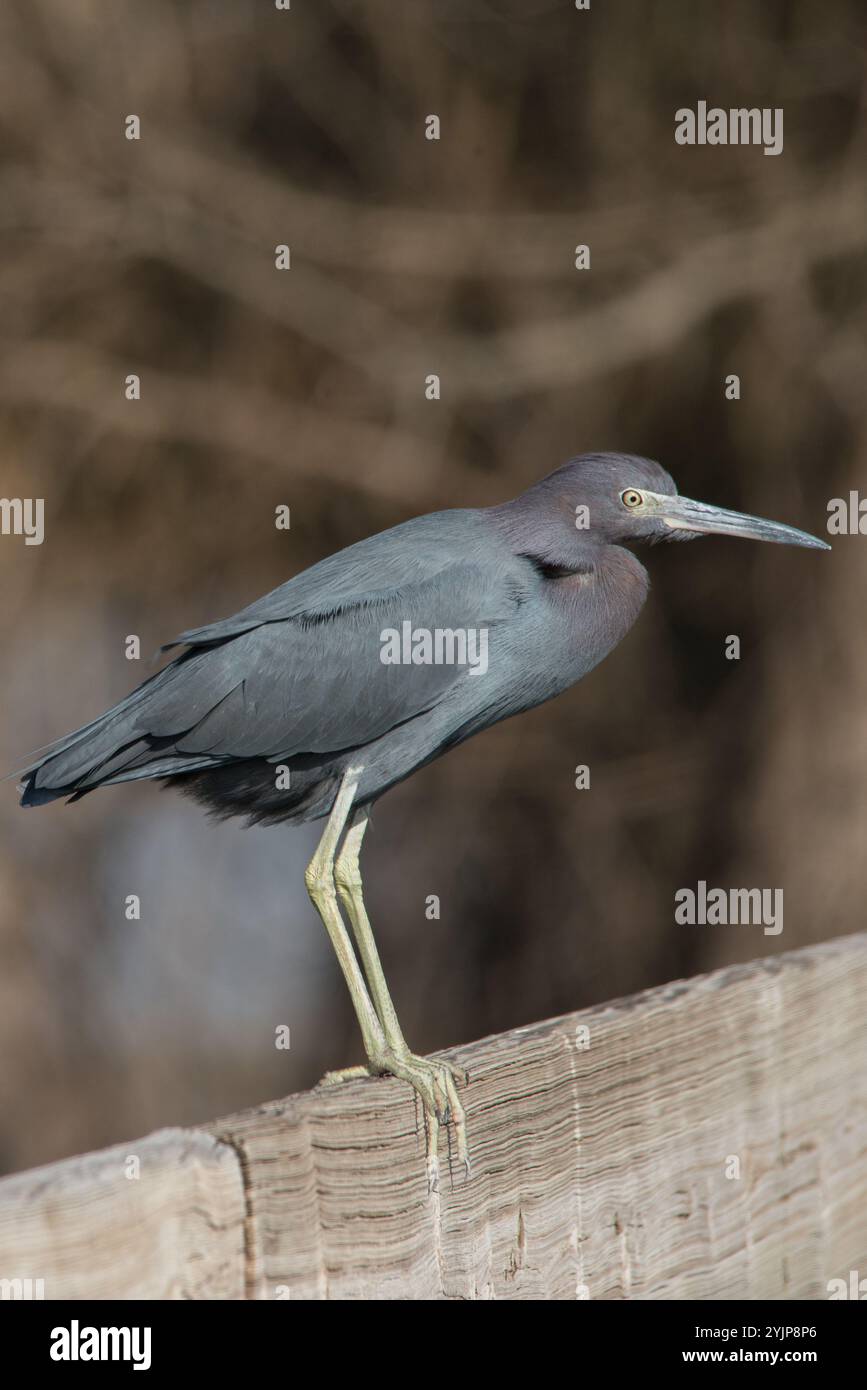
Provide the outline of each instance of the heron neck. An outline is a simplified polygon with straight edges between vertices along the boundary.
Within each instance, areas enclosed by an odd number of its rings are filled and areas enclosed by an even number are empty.
[[[604,547],[593,535],[576,527],[574,511],[566,498],[548,496],[543,499],[530,492],[486,510],[496,530],[516,555],[531,556],[538,564],[575,572],[585,571],[598,565]]]

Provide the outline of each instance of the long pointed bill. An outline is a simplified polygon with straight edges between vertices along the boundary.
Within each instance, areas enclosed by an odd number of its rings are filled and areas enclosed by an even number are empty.
[[[815,536],[787,525],[701,503],[678,495],[666,496],[654,494],[658,517],[669,527],[699,534],[716,534],[748,538],[761,541],[830,550],[830,545]]]

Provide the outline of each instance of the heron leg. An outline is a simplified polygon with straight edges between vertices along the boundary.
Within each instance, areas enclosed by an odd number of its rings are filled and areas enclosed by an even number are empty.
[[[334,878],[334,860],[336,849],[348,817],[362,768],[348,768],[345,774],[318,846],[305,872],[305,882],[312,901],[326,929],[349,991],[359,1024],[367,1057],[382,1051],[386,1045],[384,1034],[369,994],[338,906]]]
[[[361,845],[369,820],[368,808],[359,808],[353,815],[345,838],[335,863],[335,881],[338,893],[350,922],[373,1004],[389,1046],[398,1053],[408,1050],[387,985],[363,899],[363,893],[359,859]]]
[[[333,855],[350,809],[339,802],[345,789],[351,803],[361,770],[357,769],[353,780],[347,772],[321,844],[308,871],[308,887],[313,880],[322,893],[322,870],[327,862],[331,870],[330,901],[339,915],[334,896],[335,884],[350,921],[367,982],[364,994],[374,1013],[378,1029],[362,1028],[369,1066],[327,1074],[323,1081],[330,1083],[372,1073],[390,1073],[411,1083],[421,1098],[425,1117],[429,1184],[433,1190],[438,1186],[438,1141],[440,1124],[454,1121],[459,1160],[468,1168],[465,1117],[454,1082],[465,1075],[450,1063],[423,1058],[412,1053],[405,1042],[388,988],[363,901],[359,859],[360,846],[368,823],[368,811],[362,808],[355,812],[336,862]],[[337,827],[333,841],[327,838],[332,819]],[[356,981],[349,987],[355,1004],[357,987]],[[315,870],[313,865],[322,851],[323,856]],[[350,945],[341,921],[343,939]],[[313,899],[322,914],[319,901]],[[349,973],[343,970],[349,984]]]

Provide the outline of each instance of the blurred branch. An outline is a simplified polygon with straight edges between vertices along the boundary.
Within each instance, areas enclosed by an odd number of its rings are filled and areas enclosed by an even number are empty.
[[[252,245],[252,229],[242,218],[250,190],[232,186],[233,170],[226,168],[222,182],[224,203],[244,232],[240,241],[206,226],[202,213],[180,195],[174,200],[148,183],[135,186],[129,204],[96,206],[64,185],[42,187],[42,210],[31,200],[31,215],[39,214],[44,234],[50,238],[60,225],[53,211],[60,201],[78,212],[63,221],[60,236],[102,233],[124,255],[160,256],[185,273],[287,327],[349,364],[392,394],[419,390],[426,374],[437,371],[460,397],[494,400],[586,381],[672,347],[711,314],[743,297],[766,296],[796,282],[817,263],[867,246],[867,191],[860,176],[822,193],[794,200],[756,226],[715,235],[681,250],[672,262],[646,276],[637,285],[581,312],[478,336],[408,323],[373,299],[301,259],[288,280],[274,281],[268,232]],[[482,219],[493,244],[502,220]],[[284,217],[277,226],[298,248]],[[571,238],[559,249],[563,258],[570,257]],[[436,242],[428,229],[428,249]]]
[[[415,504],[428,493],[433,497],[440,468],[440,451],[417,434],[407,435],[389,425],[378,425],[356,418],[347,418],[297,402],[285,403],[271,393],[213,377],[196,377],[144,367],[145,399],[135,403],[124,399],[122,382],[130,364],[72,342],[37,340],[19,343],[0,363],[0,389],[7,400],[83,417],[102,434],[114,432],[136,439],[160,442],[172,440],[230,452],[263,462],[290,487],[302,476],[322,478],[355,489],[362,469],[365,491]],[[411,457],[412,470],[401,465]]]

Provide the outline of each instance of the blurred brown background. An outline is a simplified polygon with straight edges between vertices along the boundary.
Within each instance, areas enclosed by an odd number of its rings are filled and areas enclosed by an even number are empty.
[[[330,551],[423,510],[500,502],[581,450],[618,449],[659,457],[687,494],[823,531],[828,499],[860,486],[867,452],[867,200],[863,6],[857,2],[599,3],[583,14],[568,0],[294,0],[286,13],[261,0],[7,0],[0,11],[0,336],[0,493],[46,499],[46,543],[0,537],[4,770],[20,766],[29,751],[99,713],[153,668],[124,659],[124,637],[138,633],[146,657],[179,630],[228,614]],[[406,1034],[417,1050],[435,1049],[682,976],[862,928],[867,820],[867,659],[862,634],[865,541],[844,536],[830,555],[716,540],[647,553],[655,589],[637,629],[593,676],[557,702],[489,732],[420,773],[380,803],[364,855],[369,901]],[[11,1170],[171,1124],[195,1121],[312,1084],[325,1069],[362,1059],[353,1014],[301,875],[319,831],[211,825],[194,805],[147,784],[102,790],[79,805],[22,813],[7,782],[0,807],[0,1168]],[[785,150],[775,159],[756,148],[682,148],[674,142],[674,110],[697,104],[784,107]],[[672,895],[702,877],[712,884],[785,888],[785,929],[675,927]],[[575,244],[591,245],[591,272],[574,270]],[[142,401],[124,400],[124,378],[142,375]],[[292,271],[274,270],[274,247],[291,245]],[[276,504],[292,507],[292,531],[274,530]],[[727,634],[742,636],[741,662],[723,659]],[[441,374],[442,400],[425,400],[424,377]],[[141,922],[124,919],[128,893],[142,895]],[[592,790],[574,790],[574,766],[587,762]],[[723,398],[729,372],[741,375],[741,401]],[[123,138],[129,113],[142,118],[141,141]],[[438,144],[423,138],[428,113],[443,123]],[[292,1051],[275,1050],[277,1025],[291,1027]],[[441,920],[425,920],[425,897],[440,895]]]

